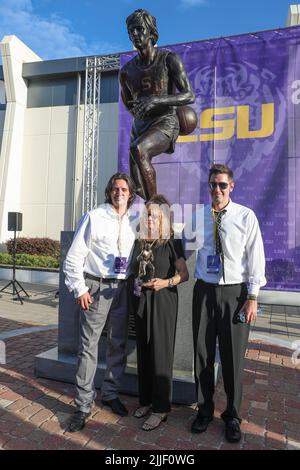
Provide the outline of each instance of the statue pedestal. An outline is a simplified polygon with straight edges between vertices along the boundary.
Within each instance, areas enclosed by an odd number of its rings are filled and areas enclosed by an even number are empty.
[[[69,293],[64,283],[64,275],[61,262],[59,288],[59,315],[58,338],[58,347],[49,350],[35,357],[35,376],[67,382],[74,383],[77,366],[77,354],[79,338],[79,307],[74,302],[73,293]],[[174,363],[173,390],[173,403],[191,404],[196,402],[195,388],[193,374],[193,349],[192,326],[192,292],[194,284],[193,276],[195,261],[195,254],[187,261],[190,274],[190,281],[179,287],[179,304]],[[121,382],[121,393],[137,395],[138,391],[136,364],[136,350],[132,320],[129,327],[129,337],[127,346],[128,354],[126,371]],[[105,366],[106,337],[104,332],[100,339],[97,371],[95,378],[95,387],[100,389],[104,376]],[[64,260],[73,238],[73,232],[61,232],[61,259]],[[219,361],[216,361],[215,370],[215,378],[217,381],[219,369]]]

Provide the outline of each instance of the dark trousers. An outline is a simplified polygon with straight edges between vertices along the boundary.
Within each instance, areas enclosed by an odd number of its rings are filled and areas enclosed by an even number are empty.
[[[225,393],[227,397],[227,407],[221,416],[225,421],[229,418],[236,418],[240,420],[239,411],[242,398],[242,389],[244,362],[244,358],[249,336],[250,324],[237,322],[237,315],[247,298],[247,284],[228,285],[224,286],[209,284],[198,279],[194,287],[193,300],[193,329],[194,351],[194,371],[199,413],[204,416],[212,416],[214,412],[213,396],[214,392],[214,368],[217,337],[219,348]]]
[[[159,413],[169,412],[171,409],[173,363],[177,313],[176,311],[161,311],[157,314],[149,311],[145,307],[143,318],[136,315],[136,330],[137,352],[138,375],[139,391],[139,399],[141,406],[145,406],[152,405],[152,411]]]

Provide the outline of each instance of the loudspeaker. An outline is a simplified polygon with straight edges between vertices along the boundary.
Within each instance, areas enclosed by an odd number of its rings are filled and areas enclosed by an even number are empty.
[[[8,231],[21,231],[22,229],[22,213],[14,212],[8,212]]]

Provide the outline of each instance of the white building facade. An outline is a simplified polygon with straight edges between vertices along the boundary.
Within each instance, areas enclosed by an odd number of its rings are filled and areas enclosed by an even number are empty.
[[[60,238],[61,230],[73,230],[83,212],[83,175],[85,112],[84,98],[86,58],[43,61],[15,36],[5,36],[0,45],[3,66],[0,70],[0,241],[3,242],[12,236],[7,230],[7,212],[21,212],[23,216],[23,225],[22,236]],[[97,189],[98,203],[103,202],[105,186],[110,176],[117,171],[118,123],[118,70],[101,73],[100,116],[99,120],[98,183]]]
[[[84,200],[85,138],[87,127],[85,111],[86,71],[87,57],[44,61],[39,57],[15,36],[5,36],[0,44],[3,65],[0,70],[0,243],[4,243],[12,235],[7,230],[7,212],[21,212],[23,216],[23,225],[22,236],[60,238],[61,230],[73,230],[84,211]],[[105,186],[110,176],[118,170],[118,103],[119,99],[118,68],[113,67],[101,73],[100,116],[97,128],[99,143],[97,153],[98,165],[96,178],[98,203],[103,202]],[[290,5],[286,26],[300,25],[300,5]]]

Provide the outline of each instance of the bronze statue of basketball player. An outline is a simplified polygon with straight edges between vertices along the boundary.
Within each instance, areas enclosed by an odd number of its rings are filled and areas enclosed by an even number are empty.
[[[137,51],[137,55],[121,68],[120,75],[121,94],[124,104],[134,118],[131,134],[130,153],[130,173],[137,187],[137,194],[147,201],[156,191],[156,174],[151,162],[152,158],[162,153],[174,153],[175,143],[179,133],[179,124],[176,112],[176,107],[186,105],[195,101],[195,96],[181,60],[175,53],[154,47],[158,39],[158,34],[156,24],[156,19],[145,10],[137,9],[126,20],[129,37]]]

